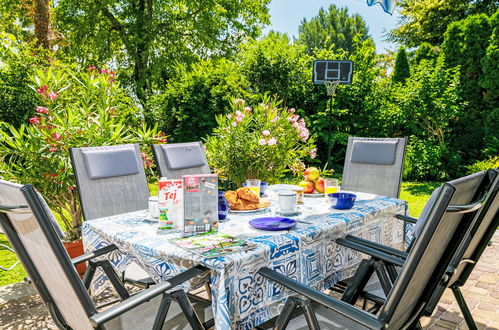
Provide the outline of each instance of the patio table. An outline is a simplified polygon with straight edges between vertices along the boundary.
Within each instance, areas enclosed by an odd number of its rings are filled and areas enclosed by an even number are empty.
[[[157,235],[157,223],[145,221],[146,211],[138,211],[84,222],[82,226],[84,245],[87,252],[112,244],[118,247],[120,251],[114,251],[107,257],[120,272],[131,262],[136,262],[157,282],[163,281],[187,268],[199,263],[211,269],[212,303],[216,329],[249,329],[279,314],[283,307],[288,293],[256,273],[259,269],[266,266],[319,290],[329,288],[335,283],[352,275],[361,258],[360,254],[336,244],[335,239],[349,234],[398,248],[402,246],[404,240],[402,221],[395,219],[394,214],[407,214],[407,203],[402,200],[369,194],[359,193],[354,207],[349,210],[332,210],[324,198],[305,198],[305,203],[299,206],[302,215],[293,217],[298,223],[293,229],[273,232],[254,229],[247,222],[252,219],[270,215],[276,211],[277,197],[273,192],[268,192],[273,206],[266,212],[229,214],[230,220],[219,224],[219,231],[256,243],[256,248],[211,259],[207,259],[172,244],[167,239],[180,236],[178,232],[165,235]],[[97,293],[106,286],[104,273],[100,272],[96,276],[92,285],[93,293]],[[182,285],[188,291],[203,284],[200,280]]]

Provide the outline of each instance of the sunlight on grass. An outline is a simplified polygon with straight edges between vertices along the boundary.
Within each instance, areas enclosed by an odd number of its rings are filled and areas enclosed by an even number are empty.
[[[423,208],[430,196],[434,189],[435,189],[442,184],[438,182],[422,182],[418,183],[414,182],[403,182],[401,191],[400,198],[408,202],[409,208],[409,215],[418,218]]]

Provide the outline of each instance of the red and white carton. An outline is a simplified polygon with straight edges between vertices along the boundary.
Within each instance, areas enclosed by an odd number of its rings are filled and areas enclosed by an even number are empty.
[[[189,236],[209,231],[218,229],[218,176],[215,174],[200,174],[196,175],[185,175],[182,177],[184,190],[183,197],[183,232],[184,236]]]
[[[178,229],[182,229],[183,225],[183,179],[168,179],[163,177],[159,180],[158,195],[158,204],[159,208],[168,208],[168,218],[173,221],[174,228]]]

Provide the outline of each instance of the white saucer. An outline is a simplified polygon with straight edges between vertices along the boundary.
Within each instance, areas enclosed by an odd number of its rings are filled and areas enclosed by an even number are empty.
[[[302,212],[298,210],[297,211],[285,212],[276,211],[275,214],[282,216],[296,216],[301,214]]]

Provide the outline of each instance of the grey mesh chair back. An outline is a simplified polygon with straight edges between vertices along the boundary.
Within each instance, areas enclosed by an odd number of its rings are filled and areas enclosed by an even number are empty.
[[[377,194],[385,196],[398,198],[400,191],[407,139],[405,138],[375,138],[349,137],[343,173],[341,188],[344,190],[364,192]]]
[[[78,148],[71,148],[70,153],[76,180],[84,217],[87,220],[145,209],[147,209],[149,193],[147,181],[138,144]]]
[[[95,308],[51,223],[48,215],[42,204],[40,197],[31,185],[23,186],[0,180],[0,208],[3,212],[0,219],[6,234],[14,248],[29,276],[52,314],[60,314],[67,324],[74,329],[93,329],[88,317],[95,312]]]
[[[154,157],[160,176],[172,179],[177,179],[182,177],[182,175],[195,174],[209,174],[210,170],[204,150],[203,144],[200,142],[190,142],[186,143],[176,143],[170,144],[152,145]]]
[[[380,308],[379,319],[389,322],[389,328],[398,329],[411,322],[415,315],[421,316],[429,301],[432,297],[439,283],[443,278],[452,258],[476,214],[476,210],[468,213],[448,212],[447,207],[449,203],[444,201],[450,199],[450,204],[457,205],[468,205],[475,201],[480,192],[485,190],[483,184],[487,172],[480,172],[475,174],[446,183],[441,187],[433,205],[429,212],[429,216],[409,253],[402,269],[387,297],[385,304]]]
[[[480,217],[471,230],[466,239],[462,244],[463,252],[457,255],[454,261],[456,267],[456,271],[449,282],[449,286],[458,285],[462,285],[465,283],[485,249],[487,247],[499,225],[499,196],[498,192],[499,188],[499,175],[496,176],[489,193],[488,199],[483,207],[483,212],[479,215]]]

